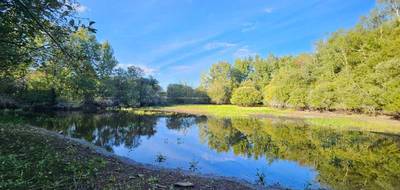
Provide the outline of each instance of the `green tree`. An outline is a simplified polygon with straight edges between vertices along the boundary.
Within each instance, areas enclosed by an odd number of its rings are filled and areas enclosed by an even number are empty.
[[[235,60],[234,65],[232,69],[232,73],[236,84],[239,84],[245,81],[249,78],[249,76],[253,71],[253,61],[252,57],[247,57],[249,58],[240,58]]]
[[[264,59],[258,56],[254,57],[253,69],[254,70],[250,75],[249,77],[253,82],[254,80],[257,87],[257,89],[262,90],[263,90],[264,87],[268,85],[271,80],[273,75],[279,68],[278,58],[271,54],[266,58]]]
[[[0,61],[0,86],[2,86],[0,94],[4,99],[11,98],[17,99],[27,97],[23,95],[27,89],[26,76],[31,70],[40,67],[46,67],[49,57],[54,56],[55,48],[65,56],[69,55],[62,44],[68,39],[71,32],[75,31],[78,25],[86,28],[90,30],[95,31],[91,26],[94,22],[90,21],[87,26],[74,16],[76,7],[79,5],[75,0],[69,1],[57,0],[37,1],[5,0],[0,2]],[[52,87],[52,95],[56,90]],[[46,69],[41,68],[43,73]],[[46,73],[45,76],[51,75]]]
[[[381,90],[381,95],[385,110],[395,113],[398,118],[400,115],[400,59],[396,58],[379,64],[375,67],[375,72],[373,76],[378,84]]]
[[[212,102],[219,104],[224,104],[229,103],[229,101],[231,97],[232,91],[235,86],[235,80],[233,70],[230,64],[226,62],[220,62],[212,65],[208,74],[203,76],[202,83],[202,87],[206,89],[207,93],[210,98]]]
[[[183,84],[169,84],[167,88],[167,94],[168,102],[174,104],[189,104],[204,103],[208,103],[209,101],[208,95],[198,89],[194,89],[191,87],[187,85]]]
[[[307,100],[310,86],[314,81],[313,72],[314,64],[313,60],[313,56],[308,54],[302,54],[296,57],[286,57],[282,58],[278,61],[281,65],[274,75],[271,81],[264,90],[264,104],[281,107],[307,108],[308,106]]]
[[[105,42],[101,44],[100,55],[100,60],[97,66],[96,65],[96,70],[100,79],[105,79],[110,77],[114,69],[118,64],[118,62],[114,56],[114,52],[111,46],[107,40],[106,42]]]
[[[97,91],[98,79],[99,79],[95,68],[99,65],[100,59],[100,53],[101,45],[97,42],[96,37],[87,30],[81,27],[78,31],[72,34],[70,39],[67,44],[68,49],[71,54],[77,57],[77,60],[73,60],[69,59],[65,60],[68,64],[70,66],[71,72],[67,79],[69,84],[73,86],[74,92],[78,98],[83,98],[83,105],[90,105],[94,103],[94,99]]]
[[[262,94],[256,88],[253,82],[249,81],[247,81],[243,83],[242,84],[239,88],[236,88],[233,92],[231,100],[231,103],[234,104],[242,106],[254,106],[260,104],[262,101]]]
[[[105,42],[101,44],[100,55],[100,60],[97,66],[96,65],[96,70],[99,80],[99,89],[98,87],[99,92],[98,92],[100,97],[104,98],[111,97],[112,95],[111,89],[113,88],[110,80],[112,73],[114,69],[118,64],[118,62],[114,56],[114,52],[111,46],[107,40],[106,42]]]

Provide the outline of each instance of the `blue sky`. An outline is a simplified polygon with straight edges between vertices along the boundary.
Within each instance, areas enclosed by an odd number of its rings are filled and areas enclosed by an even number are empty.
[[[375,4],[375,0],[139,0],[81,0],[79,10],[81,16],[96,21],[97,37],[100,41],[108,40],[112,45],[121,67],[132,65],[141,66],[146,73],[158,79],[164,88],[170,83],[180,83],[184,82],[192,86],[198,86],[201,73],[207,72],[211,64],[222,60],[232,62],[235,58],[258,54],[264,57],[271,53],[278,55],[295,54],[312,51],[316,41],[339,29],[345,29],[354,26],[361,16],[368,14]]]

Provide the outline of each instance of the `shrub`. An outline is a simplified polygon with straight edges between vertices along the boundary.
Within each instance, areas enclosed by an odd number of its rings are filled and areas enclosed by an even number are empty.
[[[261,103],[262,99],[262,95],[254,86],[250,85],[246,85],[238,88],[233,91],[233,94],[231,99],[231,103],[236,105],[243,106],[253,106],[258,104]]]
[[[335,93],[335,87],[333,83],[331,82],[326,82],[318,85],[311,91],[309,99],[310,105],[313,109],[322,110],[328,110],[333,109],[336,103],[337,103],[337,99]]]
[[[231,96],[231,88],[225,84],[224,84],[220,82],[214,82],[209,88],[207,91],[208,96],[210,97],[212,102],[218,104],[226,104],[230,103],[229,100],[229,99]]]

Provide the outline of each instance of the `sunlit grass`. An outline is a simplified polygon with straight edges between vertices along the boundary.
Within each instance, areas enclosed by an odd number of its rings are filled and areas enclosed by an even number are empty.
[[[283,110],[274,108],[266,107],[241,107],[233,105],[179,105],[175,106],[168,106],[166,107],[152,108],[158,110],[171,111],[175,111],[188,113],[199,114],[210,115],[218,117],[227,117],[225,118],[234,117],[242,117],[255,116],[261,114],[265,114],[277,116],[282,116],[288,113],[292,112],[292,110]]]
[[[380,117],[354,114],[350,115],[335,113],[328,113],[306,112],[298,111],[291,109],[282,109],[267,107],[241,107],[233,105],[178,105],[174,106],[145,108],[146,110],[178,112],[185,113],[205,115],[222,118],[249,117],[280,117],[299,118],[304,120],[309,126],[316,127],[328,127],[346,130],[358,130],[378,132],[393,133],[400,134],[400,121],[389,119],[391,118],[379,116]]]
[[[349,129],[356,130],[371,131],[376,132],[393,133],[400,134],[400,122],[387,119],[378,119],[380,118],[375,119],[367,117],[366,119],[361,116],[355,117],[333,117],[323,118],[319,117],[313,118],[309,118],[305,119],[306,123],[312,126],[323,127],[329,127],[339,129]]]

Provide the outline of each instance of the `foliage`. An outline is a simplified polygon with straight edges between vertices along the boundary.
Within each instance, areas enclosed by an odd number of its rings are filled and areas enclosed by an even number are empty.
[[[252,82],[246,82],[248,83],[243,83],[240,87],[234,90],[233,93],[231,100],[231,103],[236,105],[245,106],[254,106],[262,102],[262,96],[261,92],[258,91]]]
[[[168,102],[172,104],[189,104],[204,103],[208,103],[209,101],[207,94],[199,89],[194,89],[191,87],[187,85],[183,84],[169,84],[167,88],[167,94]]]
[[[85,108],[94,109],[98,106],[139,106],[161,104],[161,88],[155,78],[145,78],[140,69],[131,67],[126,70],[116,70],[118,63],[115,57],[111,46],[108,42],[98,43],[93,26],[94,22],[80,19],[74,14],[79,5],[76,1],[51,0],[47,1],[6,1],[0,2],[0,9],[2,13],[0,17],[0,47],[1,57],[0,85],[1,107],[15,107],[20,106],[32,108],[43,107],[64,107],[79,103]]]
[[[235,60],[232,67],[227,63],[218,63],[213,65],[208,73],[201,79],[201,87],[206,90],[213,103],[229,103],[228,99],[233,100],[232,96],[237,88],[241,88],[247,81],[253,81],[255,88],[253,90],[255,95],[262,91],[264,97],[263,101],[265,105],[300,109],[325,110],[344,110],[354,112],[371,113],[386,113],[398,117],[400,113],[399,102],[400,45],[400,2],[396,0],[379,0],[376,6],[368,16],[363,18],[355,27],[346,31],[342,30],[332,33],[327,39],[316,42],[316,50],[312,53],[293,56],[285,56],[277,57],[270,55],[265,59],[258,56]]]
[[[46,95],[48,89],[28,89],[26,82],[26,76],[31,71],[37,69],[46,74],[49,72],[54,73],[54,64],[49,61],[56,54],[71,58],[74,57],[66,50],[65,43],[71,34],[81,28],[94,32],[93,21],[84,22],[75,16],[75,9],[80,5],[75,1],[52,0],[44,1],[23,1],[19,0],[13,1],[7,0],[0,3],[0,34],[1,38],[0,43],[0,60],[2,60],[0,64],[0,85],[3,88],[0,92],[2,96],[8,99],[17,99],[22,98],[22,102],[26,101],[30,102],[38,100],[40,103],[54,103],[54,88],[50,89],[51,93],[50,102],[46,102],[40,98]],[[38,92],[38,97],[31,99],[31,95],[35,96]],[[51,82],[48,86],[54,86]],[[30,100],[25,100],[25,98],[30,98]]]
[[[225,152],[232,151],[236,155],[254,159],[267,158],[267,162],[270,163],[280,159],[296,161],[302,165],[311,167],[318,171],[316,178],[321,185],[334,189],[395,189],[400,185],[398,180],[399,174],[398,170],[400,166],[399,162],[400,156],[398,141],[397,137],[391,137],[375,133],[365,133],[357,131],[340,131],[331,129],[321,128],[304,127],[301,123],[266,119],[262,121],[256,119],[242,118],[221,119],[213,118],[209,118],[198,123],[202,140],[208,143],[208,146],[214,149],[218,152]],[[260,180],[266,178],[262,173],[257,172],[256,176]]]
[[[217,104],[225,104],[229,103],[230,97],[235,84],[235,77],[230,64],[226,62],[219,62],[219,63],[212,65],[212,66],[208,74],[204,75],[203,78],[201,88],[206,89],[207,95],[210,97],[211,101]]]

